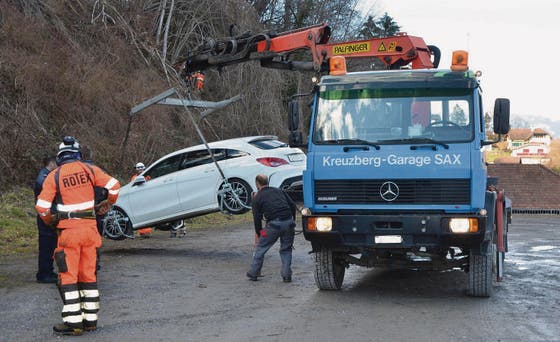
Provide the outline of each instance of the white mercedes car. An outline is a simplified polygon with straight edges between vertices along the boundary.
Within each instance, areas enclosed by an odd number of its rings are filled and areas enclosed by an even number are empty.
[[[145,227],[154,227],[167,230],[176,228],[184,219],[222,210],[234,214],[240,214],[249,210],[252,194],[256,190],[255,177],[258,173],[268,175],[270,185],[286,190],[297,197],[301,196],[302,184],[302,174],[306,164],[306,155],[298,148],[291,148],[274,136],[251,136],[208,143],[219,169],[214,162],[205,145],[199,145],[183,149],[164,156],[145,169],[134,181],[122,187],[117,201],[104,220],[104,236],[118,240],[133,236],[133,230]]]

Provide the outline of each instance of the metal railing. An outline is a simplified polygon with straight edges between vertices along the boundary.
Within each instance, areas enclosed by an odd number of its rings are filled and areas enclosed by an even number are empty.
[[[512,208],[512,213],[515,214],[520,214],[539,215],[560,215],[560,209],[555,209],[535,208]]]

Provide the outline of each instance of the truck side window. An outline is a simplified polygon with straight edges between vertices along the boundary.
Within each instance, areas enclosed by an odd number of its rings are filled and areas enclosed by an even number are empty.
[[[453,122],[459,126],[467,126],[469,123],[469,105],[467,101],[461,100],[455,101],[449,101],[449,121]]]

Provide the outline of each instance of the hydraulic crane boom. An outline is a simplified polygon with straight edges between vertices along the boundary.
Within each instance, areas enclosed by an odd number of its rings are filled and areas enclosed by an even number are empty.
[[[334,56],[342,56],[348,58],[376,58],[383,62],[388,69],[395,69],[411,63],[413,69],[437,67],[440,55],[439,50],[434,46],[429,46],[419,37],[410,36],[403,33],[384,38],[376,38],[336,43],[328,43],[331,33],[330,27],[324,23],[278,34],[269,32],[257,34],[246,33],[240,36],[219,40],[209,40],[180,62],[180,66],[187,75],[213,67],[220,67],[252,60],[260,60],[262,67],[296,70],[327,71],[328,59]],[[293,60],[290,55],[295,51],[308,50],[312,56],[312,61],[301,61]]]

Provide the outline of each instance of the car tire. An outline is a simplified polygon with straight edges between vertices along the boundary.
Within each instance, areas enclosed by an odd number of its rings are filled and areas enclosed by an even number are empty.
[[[105,216],[103,219],[103,235],[109,239],[114,240],[122,240],[133,237],[133,232],[132,225],[128,216],[122,209],[117,207],[113,207]]]
[[[221,208],[231,214],[237,215],[242,214],[250,210],[252,195],[252,189],[250,185],[242,179],[236,178],[228,179],[228,184],[231,190],[227,189],[225,183],[221,184],[219,192],[222,194],[218,196],[218,202]],[[236,199],[232,192],[234,191],[241,203]]]

